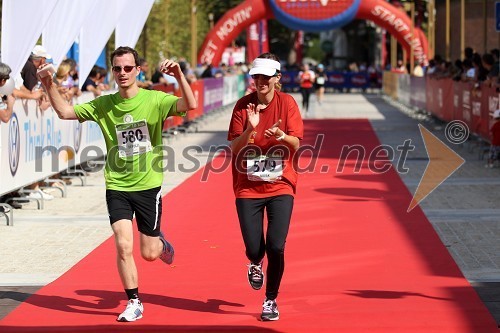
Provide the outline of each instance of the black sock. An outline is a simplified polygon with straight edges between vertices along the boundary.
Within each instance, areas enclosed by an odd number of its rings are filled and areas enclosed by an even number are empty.
[[[125,289],[125,291],[127,295],[129,300],[132,299],[139,299],[138,292],[138,288],[134,288],[132,289]]]

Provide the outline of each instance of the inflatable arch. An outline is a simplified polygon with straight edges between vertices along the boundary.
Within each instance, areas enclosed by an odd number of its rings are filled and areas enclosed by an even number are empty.
[[[310,31],[322,31],[340,28],[354,19],[364,19],[369,20],[391,33],[405,49],[409,55],[412,47],[416,63],[428,65],[427,51],[428,45],[424,32],[416,27],[412,34],[410,18],[402,11],[383,0],[345,0],[341,2],[334,0],[247,0],[226,13],[208,34],[198,54],[198,63],[210,63],[218,66],[224,50],[243,30],[253,23],[263,19],[276,19],[281,23],[292,29]]]

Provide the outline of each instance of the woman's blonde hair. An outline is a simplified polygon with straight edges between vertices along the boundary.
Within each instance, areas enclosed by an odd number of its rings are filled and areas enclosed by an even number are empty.
[[[64,79],[66,75],[68,75],[70,71],[71,67],[69,63],[62,62],[59,66],[56,73],[56,78],[60,80]]]

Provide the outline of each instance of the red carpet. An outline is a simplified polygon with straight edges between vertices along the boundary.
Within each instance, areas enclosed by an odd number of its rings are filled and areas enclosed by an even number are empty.
[[[368,153],[379,143],[368,121],[361,120],[319,120],[306,122],[307,144],[313,144],[318,134],[326,134],[317,162],[315,172],[301,175],[293,220],[287,244],[287,265],[278,302],[282,318],[277,322],[261,323],[258,318],[265,292],[251,290],[246,280],[246,260],[235,212],[230,170],[220,174],[211,174],[207,183],[200,183],[201,171],[165,197],[163,229],[176,248],[175,266],[169,267],[160,262],[148,263],[138,258],[140,290],[145,307],[144,318],[134,323],[118,323],[114,320],[126,305],[115,266],[113,239],[105,242],[61,277],[32,296],[0,322],[0,332],[172,332],[195,331],[293,332],[476,333],[498,332],[495,322],[473,289],[465,279],[419,207],[406,214],[411,195],[394,170],[381,174],[370,173],[365,162],[359,173],[353,172],[354,161],[347,161],[343,173],[336,173],[342,145],[363,145]],[[300,166],[305,167],[311,159],[311,154],[305,154]],[[222,157],[214,162],[222,164]]]

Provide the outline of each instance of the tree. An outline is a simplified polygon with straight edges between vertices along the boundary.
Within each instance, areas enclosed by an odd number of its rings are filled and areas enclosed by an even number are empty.
[[[141,56],[143,56],[152,64],[157,64],[161,59],[174,57],[178,59],[185,59],[190,62],[191,48],[191,1],[185,0],[156,0],[153,6],[142,33],[136,47]],[[213,13],[215,22],[226,12],[243,1],[241,0],[231,0],[219,1],[197,0],[196,5],[197,31],[197,48],[200,48],[210,28],[209,13]]]

